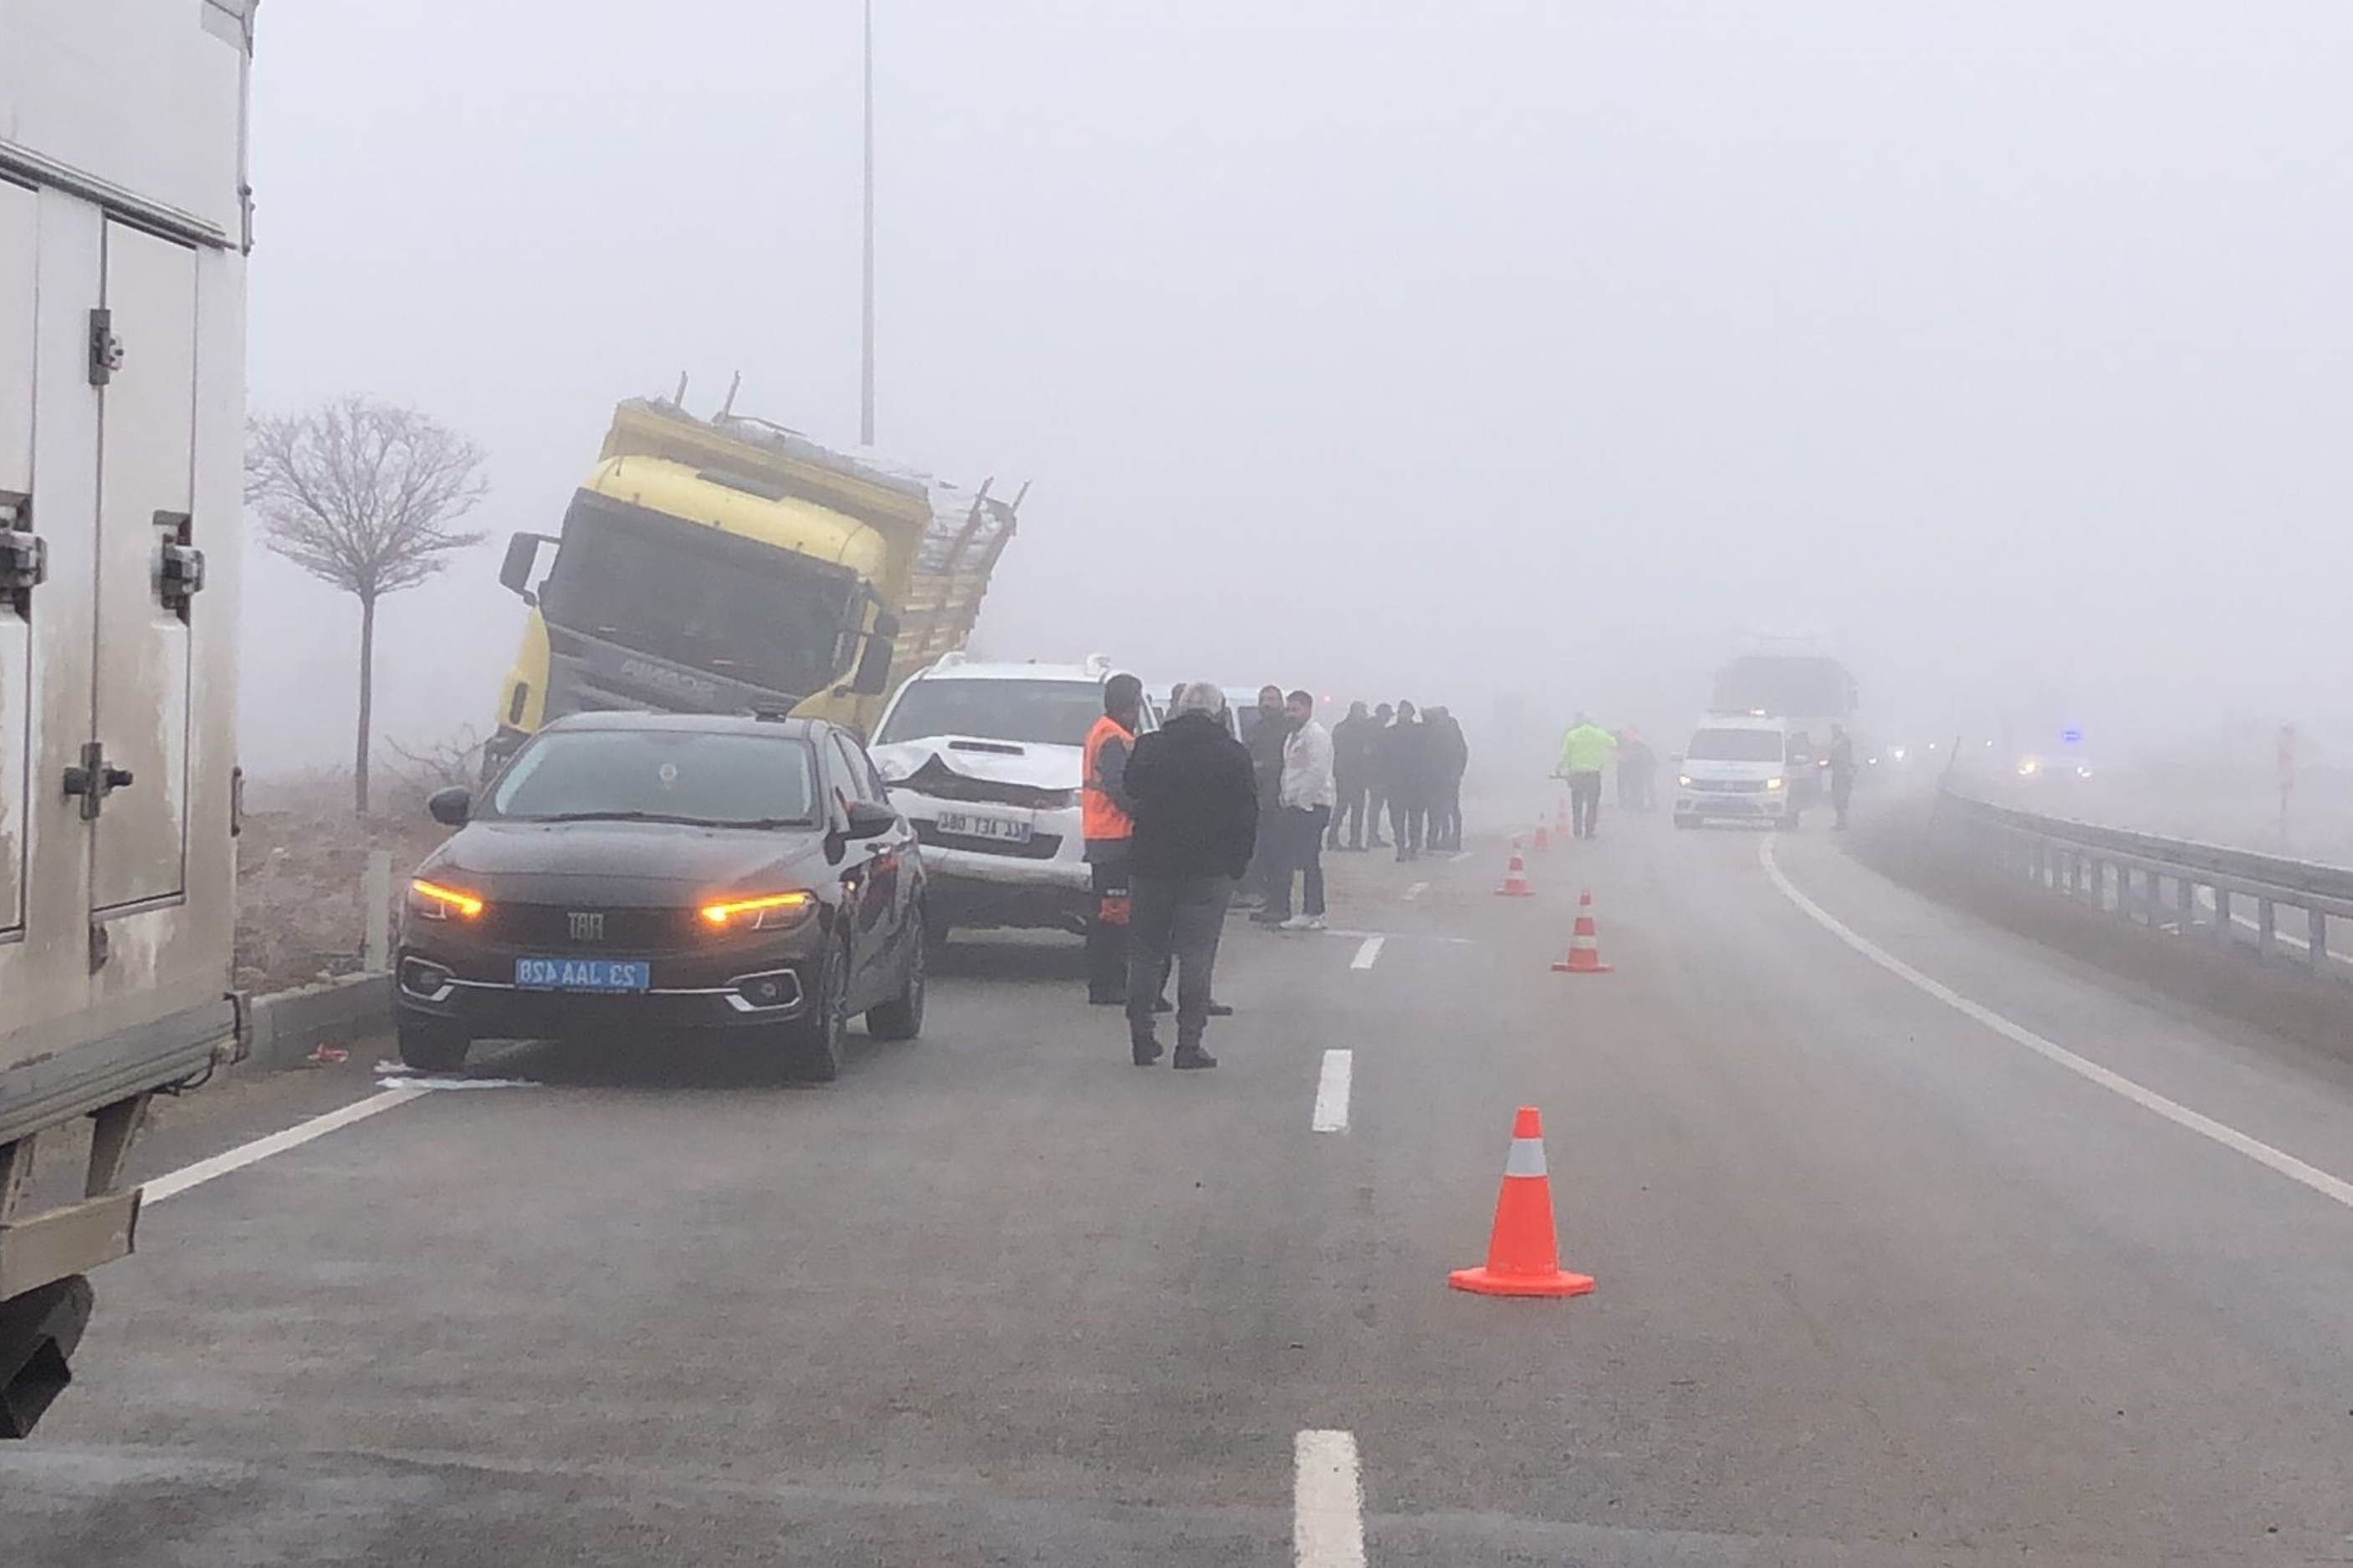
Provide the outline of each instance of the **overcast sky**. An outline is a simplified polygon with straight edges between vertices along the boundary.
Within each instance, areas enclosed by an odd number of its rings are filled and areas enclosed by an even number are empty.
[[[1010,658],[1105,652],[1146,672],[1451,702],[1475,721],[1504,689],[1672,730],[1705,702],[1705,675],[1744,625],[1835,633],[1883,725],[1944,724],[1970,703],[2125,734],[2188,710],[2341,716],[2353,380],[2353,7],[2333,3],[1400,4],[880,0],[881,447],[958,479],[1035,484],[981,628],[980,651]],[[708,412],[740,369],[744,408],[832,439],[856,432],[859,14],[856,0],[278,0],[263,8],[255,84],[251,397],[272,412],[352,389],[414,404],[472,434],[492,452],[491,543],[385,611],[379,718],[400,739],[487,723],[522,613],[494,584],[498,541],[557,523],[617,399],[692,381],[689,405]],[[352,605],[254,552],[246,760],[262,770],[348,754]]]

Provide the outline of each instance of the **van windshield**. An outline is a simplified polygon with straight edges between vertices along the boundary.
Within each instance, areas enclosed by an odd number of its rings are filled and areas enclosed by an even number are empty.
[[[1775,731],[1757,729],[1704,729],[1694,734],[1685,756],[1692,761],[1780,762],[1784,754],[1782,735]]]

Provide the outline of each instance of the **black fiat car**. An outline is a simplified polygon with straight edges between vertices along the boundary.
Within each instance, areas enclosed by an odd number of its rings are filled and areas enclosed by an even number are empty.
[[[420,866],[409,886],[396,963],[399,1047],[404,1061],[424,1071],[457,1070],[475,1038],[606,1037],[654,1051],[682,1030],[736,1034],[796,1076],[826,1080],[839,1074],[848,1019],[860,1012],[875,1038],[912,1039],[923,1026],[925,978],[923,874],[915,837],[855,736],[816,720],[589,712],[559,720],[528,740],[481,795],[450,788],[431,798],[432,815],[459,830]]]

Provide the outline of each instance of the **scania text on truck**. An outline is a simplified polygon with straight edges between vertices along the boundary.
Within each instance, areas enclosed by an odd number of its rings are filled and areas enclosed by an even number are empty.
[[[244,408],[244,289],[249,235],[244,151],[253,0],[0,0],[0,1436],[22,1436],[62,1388],[93,1301],[86,1273],[132,1250],[141,1196],[120,1181],[153,1093],[201,1078],[240,1049],[242,1008],[231,992],[237,787],[233,746]],[[86,1163],[71,1190],[52,1197],[31,1183],[35,1146],[82,1117],[91,1121]]]
[[[835,452],[795,432],[725,411],[706,421],[663,399],[634,399],[617,405],[596,469],[575,496],[558,535],[519,533],[510,541],[501,581],[529,606],[521,647],[502,690],[485,770],[494,770],[540,725],[572,712],[613,710],[723,713],[788,709],[871,734],[887,696],[906,675],[965,644],[997,560],[1012,536],[1019,495],[1008,501],[862,458]]]

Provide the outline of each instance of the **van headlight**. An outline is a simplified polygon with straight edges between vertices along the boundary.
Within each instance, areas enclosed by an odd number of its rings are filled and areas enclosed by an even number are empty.
[[[1784,778],[1777,776],[1767,779],[1766,785],[1767,791],[1780,791],[1786,788],[1786,782]]]
[[[1690,774],[1684,773],[1678,776],[1678,786],[1683,788],[1690,788],[1693,784],[1693,780]]]

